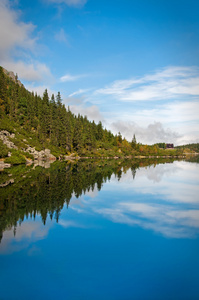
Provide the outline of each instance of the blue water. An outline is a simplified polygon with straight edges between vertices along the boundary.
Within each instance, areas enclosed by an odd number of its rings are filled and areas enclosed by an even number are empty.
[[[169,164],[162,164],[137,170],[134,180],[130,169],[123,172],[120,181],[113,173],[110,180],[105,183],[100,191],[95,187],[94,191],[89,191],[77,199],[74,194],[68,207],[65,205],[60,215],[59,222],[48,218],[45,226],[41,221],[41,216],[37,215],[34,221],[28,218],[17,228],[15,238],[12,229],[5,230],[0,246],[0,300],[45,299],[93,299],[97,300],[156,299],[199,299],[199,174],[199,164],[180,161]]]

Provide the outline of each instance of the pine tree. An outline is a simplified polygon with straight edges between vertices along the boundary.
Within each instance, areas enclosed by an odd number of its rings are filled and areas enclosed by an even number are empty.
[[[66,126],[66,150],[71,152],[72,150],[72,144],[73,136],[72,119],[72,115],[69,109],[68,110],[68,111],[66,115],[65,128]]]
[[[132,149],[136,149],[137,143],[136,138],[134,133],[131,143],[131,145]]]
[[[43,96],[42,101],[40,104],[39,112],[40,116],[39,115],[40,126],[40,130],[39,137],[42,143],[44,143],[45,139],[48,138],[49,138],[49,134],[50,130],[49,125],[50,121],[49,114],[49,98],[47,90],[47,88],[44,92]]]
[[[6,90],[7,90],[6,87],[6,81],[4,71],[3,73],[3,69],[4,68],[0,67],[0,109],[1,117],[5,111],[5,113],[8,113],[9,111],[8,106],[8,102]]]
[[[97,134],[96,139],[98,140],[102,140],[103,138],[103,128],[102,123],[100,120],[97,126]]]
[[[122,136],[120,132],[118,132],[118,142],[121,143],[122,143]]]
[[[82,132],[83,134],[83,128],[82,123],[80,119],[81,118],[77,118],[77,120],[75,124],[74,131],[73,142],[73,146],[74,150],[78,152],[79,153],[81,153],[81,151],[83,147],[83,137]]]

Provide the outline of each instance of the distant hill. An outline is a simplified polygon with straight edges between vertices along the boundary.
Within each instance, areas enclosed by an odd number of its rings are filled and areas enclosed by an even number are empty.
[[[199,153],[199,143],[191,143],[193,144],[188,144],[174,147],[177,149],[181,149],[185,151],[186,152],[190,151],[191,152]]]

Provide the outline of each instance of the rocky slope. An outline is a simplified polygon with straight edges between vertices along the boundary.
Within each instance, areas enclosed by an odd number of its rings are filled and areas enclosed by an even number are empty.
[[[7,148],[12,149],[23,151],[23,153],[28,153],[32,155],[34,159],[32,160],[26,157],[25,156],[27,164],[28,163],[32,163],[33,161],[48,160],[54,161],[57,158],[53,155],[52,155],[49,149],[46,149],[39,151],[36,150],[35,147],[32,147],[28,144],[26,139],[23,139],[24,148],[18,148],[12,140],[15,138],[15,134],[13,133],[9,133],[9,132],[5,130],[1,130],[3,131],[0,131],[0,139],[2,140],[3,144],[7,146]],[[4,163],[4,159],[0,161],[0,166],[1,168],[5,167],[9,167],[10,165]],[[8,152],[8,155],[9,157],[13,154],[10,152]]]

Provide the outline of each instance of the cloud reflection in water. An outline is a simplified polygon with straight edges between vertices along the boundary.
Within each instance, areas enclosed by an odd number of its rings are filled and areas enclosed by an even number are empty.
[[[113,175],[110,183],[105,185],[94,201],[87,195],[81,197],[82,202],[87,205],[86,209],[81,213],[88,213],[88,210],[95,214],[99,214],[113,222],[125,224],[132,226],[139,226],[145,229],[150,229],[157,233],[159,233],[166,237],[173,238],[192,238],[197,236],[199,232],[199,201],[198,197],[199,189],[198,164],[192,164],[184,162],[175,162],[172,164],[158,165],[155,167],[139,168],[134,181],[130,170],[125,173],[119,181]],[[106,194],[112,191],[112,195],[111,199],[105,200]],[[71,208],[76,209],[71,201]]]

